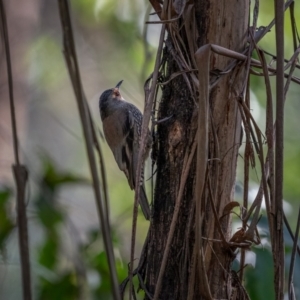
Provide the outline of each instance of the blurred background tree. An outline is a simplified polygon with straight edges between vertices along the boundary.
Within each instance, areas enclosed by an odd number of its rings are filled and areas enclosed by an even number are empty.
[[[98,227],[98,222],[89,175],[81,128],[73,92],[63,59],[61,41],[62,37],[57,2],[29,0],[21,5],[17,0],[4,1],[6,6],[11,48],[18,128],[23,160],[29,170],[30,182],[27,189],[30,248],[34,297],[38,299],[59,299],[52,287],[57,287],[60,295],[69,295],[64,299],[109,299],[110,291],[105,256]],[[120,1],[72,0],[71,3],[76,44],[83,84],[95,123],[101,129],[98,107],[98,99],[102,91],[115,85],[119,80],[123,79],[122,92],[124,98],[142,108],[144,96],[142,87],[146,78],[152,72],[160,25],[144,25],[151,11],[149,2],[134,0]],[[0,299],[21,299],[20,265],[15,220],[14,192],[11,168],[13,160],[4,49],[1,39],[0,50],[0,161],[1,202],[0,219],[1,262]],[[129,258],[132,203],[133,195],[124,176],[119,170],[108,147],[104,144],[110,198],[111,218],[114,236],[114,244],[120,281],[126,277]],[[292,83],[289,93],[286,107],[284,197],[286,201],[286,212],[294,229],[296,222],[297,204],[300,194],[300,183],[298,173],[300,162],[300,134],[297,130],[299,107],[298,95],[299,87]],[[259,271],[261,257],[269,255],[267,235],[264,244],[253,251],[257,255],[256,264],[252,261],[253,266],[247,269],[246,286],[252,299],[261,299],[273,290],[271,286],[257,288],[263,273]],[[264,125],[265,93],[263,78],[253,77],[251,96],[253,112],[258,123]],[[274,16],[272,0],[261,2],[258,26],[268,24]],[[139,253],[147,232],[148,224],[141,215],[139,219],[137,253]],[[274,29],[259,44],[272,53],[275,47]],[[257,191],[258,181],[255,168],[251,175],[251,192]],[[243,171],[239,168],[237,178],[236,199],[241,200],[239,179]],[[293,53],[292,43],[285,45],[287,58]],[[286,19],[287,41],[291,40],[290,23]],[[264,270],[272,270],[272,261],[266,260]],[[300,288],[299,276],[295,276],[295,287]],[[291,251],[291,244],[287,243],[287,259]],[[296,9],[296,19],[300,18],[300,10]],[[150,16],[150,20],[157,20],[157,16]]]

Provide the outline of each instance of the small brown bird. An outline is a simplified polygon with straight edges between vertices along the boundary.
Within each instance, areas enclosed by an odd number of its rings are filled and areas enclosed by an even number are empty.
[[[135,182],[136,172],[138,161],[139,141],[140,141],[143,116],[137,107],[130,103],[126,102],[120,93],[120,87],[123,81],[122,79],[116,86],[103,92],[100,97],[99,104],[100,113],[103,124],[104,135],[108,144],[114,155],[116,161],[119,167],[125,174],[128,180],[129,185],[131,189],[135,189],[136,184]],[[144,164],[143,162],[140,186],[140,196],[139,203],[146,219],[149,220],[151,215],[150,209],[145,190],[144,179]],[[151,135],[149,130],[148,138],[146,144],[144,162],[148,156],[152,141]]]

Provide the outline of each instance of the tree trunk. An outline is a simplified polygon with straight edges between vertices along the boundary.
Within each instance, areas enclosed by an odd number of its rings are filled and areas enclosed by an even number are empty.
[[[238,150],[241,139],[241,119],[238,107],[238,101],[243,95],[243,88],[247,78],[244,66],[237,67],[226,75],[209,92],[209,117],[206,179],[202,196],[195,194],[197,155],[195,149],[198,113],[198,87],[194,89],[193,78],[198,78],[197,73],[187,72],[175,75],[179,71],[197,68],[194,58],[195,50],[206,44],[215,44],[234,51],[241,52],[246,48],[249,11],[249,1],[213,1],[195,0],[193,4],[186,5],[175,1],[172,6],[163,6],[161,12],[155,7],[161,19],[178,19],[166,25],[168,35],[163,55],[162,80],[169,83],[162,85],[162,96],[159,106],[158,119],[172,116],[169,120],[159,124],[157,128],[157,140],[155,144],[157,151],[157,174],[153,212],[147,248],[146,288],[153,296],[157,288],[159,275],[162,266],[176,201],[180,201],[179,212],[169,250],[165,269],[162,276],[161,286],[158,299],[206,299],[212,298],[229,300],[233,292],[231,270],[231,264],[234,258],[233,250],[224,243],[212,242],[211,239],[221,240],[220,230],[217,226],[218,221],[227,242],[231,235],[231,222],[229,213],[223,217],[225,206],[233,200]],[[202,205],[201,224],[202,231],[201,246],[204,268],[199,269],[199,258],[194,266],[196,231],[195,202],[201,200]],[[212,53],[210,61],[210,70],[224,70],[232,59]],[[181,198],[180,184],[184,187]],[[213,206],[216,210],[217,218],[214,217]],[[192,271],[195,266],[196,272],[195,278]],[[208,280],[204,280],[204,269]],[[200,140],[197,147],[202,147]],[[209,290],[204,285],[208,282]],[[188,174],[185,182],[185,173]]]

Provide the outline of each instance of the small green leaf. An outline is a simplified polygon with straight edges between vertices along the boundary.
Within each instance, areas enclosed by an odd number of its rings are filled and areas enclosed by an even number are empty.
[[[61,276],[58,280],[54,281],[50,281],[44,278],[40,278],[40,289],[38,297],[38,299],[43,300],[52,300],[56,299],[65,300],[76,300],[78,299],[79,291],[78,287],[76,285],[75,275],[72,273],[68,273],[66,274]]]
[[[7,203],[9,199],[11,192],[7,189],[0,191],[0,249],[3,249],[4,243],[6,239],[7,239],[11,232],[14,227],[14,224],[10,218],[7,211]]]
[[[249,294],[251,300],[262,300],[266,299],[275,299],[274,284],[274,278],[273,261],[271,252],[268,249],[255,248],[251,249],[256,253],[256,264],[254,269],[250,266],[246,268],[245,278],[246,284],[246,289]]]
[[[55,206],[53,202],[47,200],[40,197],[36,202],[37,214],[41,222],[47,229],[54,228],[57,224],[62,222],[64,218],[64,216],[63,212],[58,210]]]
[[[48,268],[53,270],[56,264],[58,257],[58,243],[59,241],[57,236],[50,236],[52,237],[48,237],[47,241],[44,243],[39,252],[39,263],[44,266]]]
[[[88,180],[84,178],[77,176],[67,172],[60,172],[55,169],[53,163],[49,160],[51,159],[45,159],[44,164],[44,170],[43,183],[53,191],[60,186],[64,184],[75,184],[82,183],[87,184]]]

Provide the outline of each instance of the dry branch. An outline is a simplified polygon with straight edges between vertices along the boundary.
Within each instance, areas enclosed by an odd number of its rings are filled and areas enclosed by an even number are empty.
[[[68,1],[64,0],[58,0],[63,36],[64,53],[69,73],[76,98],[84,135],[86,148],[93,181],[93,185],[97,208],[101,226],[100,226],[103,236],[104,244],[109,266],[113,297],[117,300],[120,299],[120,295],[118,285],[112,241],[109,225],[108,215],[107,214],[108,210],[102,198],[99,179],[93,147],[95,141],[93,137],[92,123],[88,109],[88,105],[86,101],[82,87],[79,68],[76,53],[70,14]]]
[[[23,296],[24,300],[32,300],[31,283],[30,263],[29,256],[29,249],[28,232],[26,210],[25,198],[26,185],[28,177],[28,173],[26,167],[20,163],[19,155],[17,131],[17,126],[13,90],[13,80],[10,53],[8,32],[5,9],[2,0],[0,0],[0,12],[2,23],[3,39],[5,50],[7,70],[8,77],[9,95],[10,104],[11,122],[13,137],[13,146],[15,158],[15,165],[12,166],[16,185],[17,193],[17,218],[19,242],[19,250],[21,262]]]
[[[275,0],[275,14],[276,32],[275,30],[276,38],[276,53],[277,57],[276,64],[276,137],[275,160],[275,186],[274,209],[274,219],[275,229],[273,238],[272,249],[273,253],[275,277],[274,281],[276,297],[277,300],[282,300],[284,295],[284,250],[283,227],[283,156],[284,134],[284,0]]]

